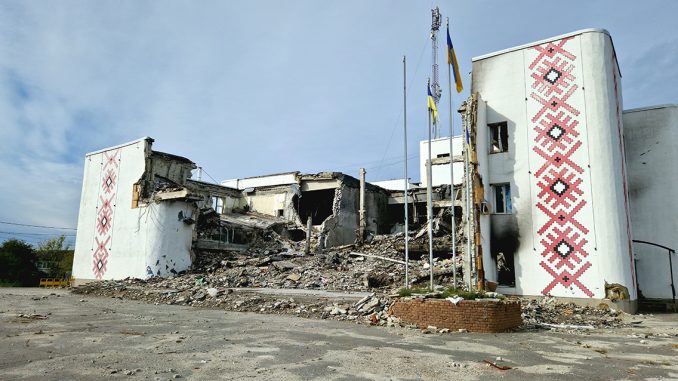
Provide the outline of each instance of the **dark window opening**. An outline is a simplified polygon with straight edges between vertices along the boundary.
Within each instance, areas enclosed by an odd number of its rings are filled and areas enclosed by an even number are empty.
[[[295,242],[299,242],[305,240],[306,238],[306,233],[304,230],[300,229],[287,229],[283,231],[281,235],[285,238],[287,238]]]
[[[497,274],[497,283],[502,286],[515,287],[515,283],[516,271],[514,261],[515,256],[519,249],[520,245],[520,235],[515,216],[508,215],[491,217],[491,228],[490,239],[491,255],[495,262]]]
[[[278,209],[277,212],[277,217],[284,217],[284,209]]]
[[[437,154],[436,157],[439,158],[450,157],[450,154],[448,153],[440,153],[442,154]]]
[[[507,122],[501,122],[488,125],[490,134],[490,153],[508,152],[508,129]]]
[[[206,239],[215,241],[219,241],[225,243],[242,244],[246,244],[252,240],[251,234],[243,230],[236,228],[232,228],[225,226],[215,228],[210,231],[200,233],[199,236],[200,239]]]
[[[508,214],[512,213],[512,206],[511,197],[510,184],[506,183],[507,184],[497,184],[491,185],[494,194],[494,198],[493,213],[500,214]]]
[[[308,217],[311,217],[313,225],[320,225],[326,219],[333,214],[333,206],[335,193],[335,189],[323,189],[325,190],[308,191],[302,192],[301,196],[298,200],[298,213],[302,223],[306,223]]]
[[[514,256],[514,252],[497,252],[496,261],[498,278],[497,276],[498,284],[505,286],[515,287],[515,277]]]
[[[389,233],[404,232],[404,216],[405,216],[403,204],[388,204],[387,209],[388,221],[387,221],[385,234]],[[414,208],[410,202],[408,205],[408,212],[409,228],[411,232],[415,223],[415,218]]]

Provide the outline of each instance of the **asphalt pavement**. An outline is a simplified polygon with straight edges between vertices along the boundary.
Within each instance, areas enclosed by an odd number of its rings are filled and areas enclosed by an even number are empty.
[[[97,379],[164,380],[168,379],[225,380],[453,380],[466,379],[549,380],[598,379],[605,380],[678,379],[678,315],[636,316],[642,323],[633,328],[573,332],[534,331],[493,334],[461,333],[425,334],[418,330],[398,327],[373,327],[353,322],[307,319],[286,315],[271,315],[235,312],[170,305],[156,305],[126,300],[75,295],[63,290],[3,288],[0,294],[0,380],[86,380]]]

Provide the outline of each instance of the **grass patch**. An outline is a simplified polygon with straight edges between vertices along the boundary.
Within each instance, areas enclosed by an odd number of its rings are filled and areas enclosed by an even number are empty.
[[[449,288],[431,295],[434,298],[444,299],[455,295],[461,297],[466,300],[483,299],[490,298],[492,297],[484,292],[470,291],[459,290],[450,286]],[[415,295],[431,294],[431,290],[427,287],[419,287],[407,288],[403,287],[398,290],[397,294],[401,297],[407,297]],[[496,299],[504,299],[504,295],[497,295]]]
[[[421,295],[422,294],[429,294],[431,290],[427,287],[417,287],[407,288],[403,287],[398,290],[398,295],[401,297],[406,297],[411,296],[415,294]]]

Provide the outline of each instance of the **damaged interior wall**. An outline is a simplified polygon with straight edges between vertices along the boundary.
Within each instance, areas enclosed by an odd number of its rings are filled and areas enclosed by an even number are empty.
[[[336,172],[323,172],[316,174],[301,174],[294,172],[294,177],[288,174],[283,177],[272,175],[278,181],[296,181],[290,184],[275,184],[273,180],[263,176],[255,178],[258,183],[270,185],[246,188],[244,192],[249,210],[271,216],[282,218],[296,226],[296,228],[289,226],[287,234],[295,235],[301,231],[306,231],[307,219],[311,218],[313,234],[317,235],[320,249],[352,243],[356,240],[359,223],[359,181],[351,176]],[[368,185],[366,191],[367,214],[366,219],[367,230],[375,234],[385,232],[388,228],[387,217],[388,191],[372,185]],[[255,185],[251,182],[247,183],[243,180],[230,180],[229,184]]]
[[[483,183],[483,176],[487,179],[487,163],[483,143],[486,139],[485,130],[481,127],[485,125],[485,104],[476,92],[464,102],[460,108],[465,129],[468,133],[469,143],[464,146],[467,159],[463,182],[465,207],[462,218],[464,237],[466,238],[464,276],[465,283],[473,286],[479,290],[485,290],[485,280],[495,281],[496,271],[486,271],[486,264],[490,264],[489,221],[487,210],[486,188]]]
[[[148,152],[146,156],[144,173],[139,177],[135,191],[138,192],[137,200],[148,201],[153,193],[163,190],[181,189],[187,179],[191,177],[191,171],[197,168],[195,164],[190,160],[180,156],[154,151]]]
[[[272,216],[276,216],[301,225],[302,221],[296,211],[295,202],[299,198],[300,190],[298,184],[291,184],[287,185],[278,185],[247,189],[244,193],[248,210]]]
[[[329,177],[334,179],[334,187],[331,215],[326,218],[319,227],[319,241],[322,248],[326,248],[348,244],[355,242],[357,238],[359,227],[359,214],[360,184],[358,180],[350,176],[339,173],[322,173],[317,175],[308,175],[303,177],[302,189],[315,190],[329,185],[325,179]],[[371,184],[366,184],[365,200],[366,204],[366,231],[376,234],[387,229],[386,222],[388,199],[388,192]],[[303,204],[303,191],[301,202]]]

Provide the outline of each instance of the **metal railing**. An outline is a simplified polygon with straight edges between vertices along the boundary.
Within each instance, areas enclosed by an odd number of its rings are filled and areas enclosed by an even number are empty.
[[[651,242],[640,240],[632,240],[632,242],[637,243],[644,244],[664,249],[668,251],[669,266],[671,282],[672,298],[674,305],[676,302],[676,293],[674,281],[672,262],[672,255],[675,254],[675,250],[666,246]]]
[[[51,288],[52,287],[66,287],[70,286],[72,282],[72,278],[41,278],[39,283],[39,287]]]

